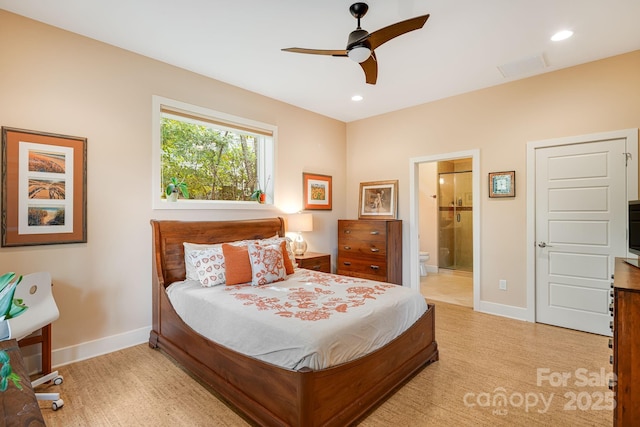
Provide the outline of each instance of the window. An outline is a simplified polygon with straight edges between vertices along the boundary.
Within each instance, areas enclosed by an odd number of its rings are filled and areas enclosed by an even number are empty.
[[[202,209],[254,207],[258,204],[251,197],[257,189],[267,194],[267,204],[273,201],[274,155],[276,127],[164,98],[153,96],[153,103],[153,205],[155,209],[171,208]],[[187,185],[189,198],[180,197],[176,203],[168,203],[164,191],[173,178]]]

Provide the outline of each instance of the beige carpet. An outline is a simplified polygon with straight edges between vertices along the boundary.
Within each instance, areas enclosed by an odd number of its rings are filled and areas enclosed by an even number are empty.
[[[361,422],[363,427],[394,426],[603,426],[612,424],[612,411],[596,403],[607,396],[606,380],[602,378],[602,384],[580,387],[576,371],[600,376],[600,369],[610,373],[608,338],[539,324],[534,324],[477,313],[465,307],[436,303],[436,335],[440,349],[440,360],[424,369]],[[65,407],[54,413],[43,401],[41,407],[48,426],[244,426],[249,424],[159,351],[151,349],[145,344],[59,368],[66,381],[59,388],[65,401]],[[538,381],[537,369],[547,369],[550,374],[568,374],[572,377],[563,385],[552,386],[544,379]],[[506,404],[499,405],[499,394],[509,398]],[[543,405],[541,398],[551,402],[548,408]],[[572,402],[572,397],[579,398],[579,402]],[[524,407],[527,398],[530,407]]]

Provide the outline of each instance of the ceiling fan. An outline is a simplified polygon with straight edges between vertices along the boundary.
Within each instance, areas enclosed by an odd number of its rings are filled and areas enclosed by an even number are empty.
[[[368,5],[362,2],[358,2],[351,5],[349,9],[351,14],[357,19],[357,29],[351,32],[348,39],[346,50],[329,50],[298,48],[286,48],[281,50],[289,52],[322,55],[327,55],[339,57],[347,57],[359,63],[365,73],[366,83],[374,85],[377,80],[378,69],[375,49],[385,43],[392,39],[408,32],[422,28],[429,17],[429,14],[402,21],[388,26],[371,33],[361,28],[360,19],[365,16],[368,10]]]

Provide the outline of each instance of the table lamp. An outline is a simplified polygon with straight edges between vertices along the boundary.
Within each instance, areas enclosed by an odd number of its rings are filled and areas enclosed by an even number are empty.
[[[297,235],[292,244],[292,250],[296,256],[303,256],[307,249],[307,244],[300,233],[305,232],[313,231],[313,218],[311,213],[299,213],[288,216],[288,225],[289,231],[297,232]]]

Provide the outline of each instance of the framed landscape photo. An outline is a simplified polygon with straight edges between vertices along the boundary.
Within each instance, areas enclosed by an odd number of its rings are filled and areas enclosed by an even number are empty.
[[[515,197],[515,171],[508,171],[504,172],[495,172],[489,173],[489,198],[500,198]]]
[[[360,183],[359,206],[358,219],[397,219],[397,194],[398,180],[387,181],[365,182]]]
[[[332,210],[332,177],[327,175],[314,174],[310,173],[303,173],[303,192],[304,204],[303,208],[306,210]]]
[[[83,243],[87,241],[86,208],[86,165],[87,155],[86,138],[2,127],[2,246],[20,246],[71,243]]]

